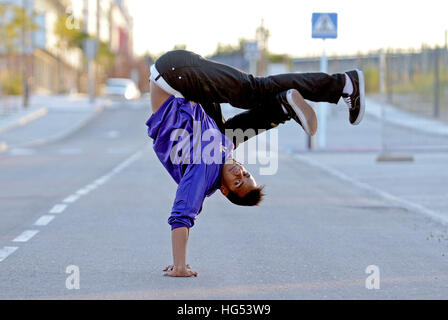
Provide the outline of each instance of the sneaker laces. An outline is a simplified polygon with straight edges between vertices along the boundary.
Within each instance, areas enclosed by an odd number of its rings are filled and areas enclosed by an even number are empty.
[[[350,109],[351,107],[352,109],[352,101],[350,96],[346,96],[348,97],[343,97],[343,99]]]

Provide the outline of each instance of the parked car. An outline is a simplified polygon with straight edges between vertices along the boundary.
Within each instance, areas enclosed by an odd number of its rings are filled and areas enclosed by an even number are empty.
[[[131,79],[121,78],[111,78],[107,80],[105,88],[105,96],[117,100],[132,100],[139,99],[141,95],[140,91],[136,85]]]

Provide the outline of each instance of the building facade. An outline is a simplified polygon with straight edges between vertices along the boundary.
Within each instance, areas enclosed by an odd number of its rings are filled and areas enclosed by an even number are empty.
[[[82,48],[63,46],[55,31],[56,25],[61,18],[66,19],[66,27],[80,29],[91,37],[99,39],[111,52],[115,57],[115,64],[111,70],[104,70],[97,68],[97,81],[103,81],[111,73],[130,77],[133,59],[132,42],[132,20],[127,9],[126,1],[120,0],[0,0],[0,4],[22,8],[32,20],[33,29],[24,27],[19,38],[14,41],[16,50],[6,50],[0,41],[0,56],[6,63],[0,64],[3,71],[13,74],[19,74],[23,77],[31,92],[41,94],[62,94],[87,91],[86,60]]]

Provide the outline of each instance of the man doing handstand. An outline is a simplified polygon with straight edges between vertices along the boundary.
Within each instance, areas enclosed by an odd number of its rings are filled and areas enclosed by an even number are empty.
[[[305,99],[316,102],[336,103],[343,97],[349,108],[349,120],[351,124],[358,125],[364,116],[365,98],[363,73],[359,70],[330,75],[323,73],[289,73],[265,77],[257,77],[240,71],[232,67],[209,60],[189,51],[175,50],[162,55],[151,67],[150,86],[150,95],[153,114],[147,122],[148,134],[153,140],[153,148],[158,158],[178,185],[177,191],[168,222],[172,231],[173,264],[164,269],[166,276],[179,277],[189,277],[198,275],[186,262],[186,255],[189,232],[202,208],[203,201],[218,190],[233,203],[242,206],[257,206],[264,199],[263,186],[259,186],[251,174],[231,156],[237,145],[252,137],[245,136],[242,140],[226,136],[226,132],[237,130],[257,132],[269,130],[293,118],[310,137],[317,132],[317,119],[313,108],[306,103]],[[225,121],[219,103],[228,103],[234,107],[247,110]]]

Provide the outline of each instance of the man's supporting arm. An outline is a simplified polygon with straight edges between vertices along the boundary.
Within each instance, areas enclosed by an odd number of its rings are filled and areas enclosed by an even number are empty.
[[[186,257],[187,245],[189,233],[189,229],[193,227],[195,219],[202,209],[203,202],[206,196],[207,188],[207,165],[203,164],[197,164],[188,166],[178,186],[174,202],[168,222],[171,226],[172,234],[173,266],[168,267],[166,271],[171,271],[164,275],[172,276],[189,277],[198,275],[186,264]]]
[[[186,263],[186,256],[187,246],[189,234],[189,229],[185,227],[181,227],[172,230],[172,242],[173,260],[173,264],[172,268],[169,267],[164,270],[169,270],[169,272],[165,273],[164,276],[179,277],[188,277],[197,276],[197,272],[193,271],[189,267]]]

